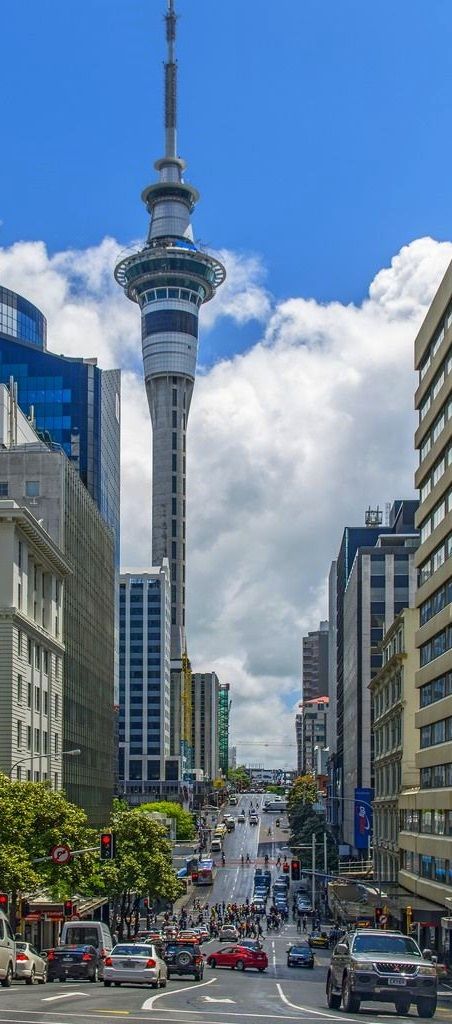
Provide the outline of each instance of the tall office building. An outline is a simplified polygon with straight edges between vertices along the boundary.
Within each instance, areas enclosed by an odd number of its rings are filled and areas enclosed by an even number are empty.
[[[370,694],[367,688],[370,680],[382,663],[379,648],[385,630],[401,610],[414,600],[413,570],[409,568],[410,555],[418,542],[414,525],[414,518],[417,501],[395,501],[391,510],[389,526],[383,526],[378,510],[366,513],[365,527],[345,527],[335,569],[331,570],[329,594],[336,607],[329,607],[329,619],[336,622],[336,683],[331,679],[335,709],[336,735],[330,738],[334,746],[329,750],[328,819],[342,838],[353,846],[354,788],[370,787],[372,779],[370,772]]]
[[[0,449],[0,495],[12,499],[30,511],[62,552],[72,571],[65,581],[63,604],[64,635],[62,744],[64,750],[80,748],[81,757],[62,759],[63,783],[69,799],[85,808],[92,824],[100,826],[108,823],[113,794],[114,720],[114,628],[115,589],[114,534],[104,521],[96,505],[63,451],[56,445],[47,445],[36,437],[34,444],[29,441]]]
[[[199,309],[202,304],[210,300],[226,275],[221,263],[194,243],[190,217],[199,196],[197,190],[183,180],[184,161],[177,155],[176,134],[176,101],[177,67],[175,57],[176,17],[172,0],[167,0],[166,28],[167,58],[165,65],[165,155],[155,163],[160,179],[145,189],[141,197],[151,218],[148,237],[144,248],[122,260],[116,267],[115,276],[129,299],[138,303],[141,311],[142,347],[145,382],[152,424],[152,560],[154,565],[161,565],[166,557],[169,561],[171,578],[171,702],[175,709],[174,721],[179,723],[173,737],[172,753],[177,756],[183,749],[187,730],[184,721],[184,709],[187,699],[183,689],[188,677],[183,670],[183,657],[186,650],[185,623],[186,563],[186,431],[196,372]]]
[[[300,715],[296,716],[297,745],[299,736],[300,748],[301,774],[317,774],[318,751],[326,749],[328,712],[329,698],[325,696],[320,696],[300,703]],[[297,761],[299,756],[297,747]]]
[[[219,682],[216,672],[192,673],[192,733],[193,769],[203,771],[205,780],[213,780],[219,776]]]
[[[119,715],[119,774],[120,790],[131,804],[173,795],[178,791],[177,781],[180,775],[180,767],[170,756],[170,637],[171,623],[169,566],[166,559],[161,567],[143,571],[122,572],[120,579],[120,656]]]
[[[336,742],[336,688],[337,666],[337,624],[336,617],[337,595],[337,563],[333,561],[330,568],[328,583],[328,607],[329,611],[328,630],[328,685],[329,705],[327,727],[327,744],[329,756],[334,753]]]
[[[402,855],[400,881],[405,888],[437,905],[429,911],[429,918],[436,928],[436,943],[448,960],[452,955],[452,921],[449,902],[452,895],[452,632],[451,620],[452,591],[452,263],[446,272],[415,341],[415,365],[419,375],[415,401],[420,416],[414,443],[419,452],[419,466],[414,479],[421,495],[417,521],[420,531],[420,545],[417,552],[418,586],[415,603],[419,611],[419,628],[415,641],[419,652],[419,669],[414,677],[418,698],[415,722],[418,733],[416,765],[420,773],[420,788],[401,795],[399,802],[403,822],[399,840]]]
[[[231,703],[230,698],[230,685],[227,683],[219,683],[219,706],[218,717],[219,739],[219,770],[226,778],[229,764],[229,724]]]
[[[328,694],[328,621],[321,621],[318,630],[309,632],[302,640],[302,699],[303,703]]]

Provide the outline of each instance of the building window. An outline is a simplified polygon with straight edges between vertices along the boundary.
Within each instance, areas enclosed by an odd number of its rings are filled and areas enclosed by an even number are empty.
[[[43,731],[43,754],[46,755],[48,754],[48,735],[47,731]]]
[[[28,664],[31,665],[32,663],[32,642],[30,638],[27,638],[27,648]]]
[[[18,582],[18,609],[20,610],[22,606],[22,587],[20,579]]]
[[[8,481],[0,481],[0,496],[1,498],[8,497]]]
[[[48,676],[49,658],[48,651],[44,649],[43,654],[43,663],[44,673]]]
[[[58,773],[55,773],[54,776],[54,789],[57,790],[58,788],[59,782],[59,778]]]
[[[35,667],[40,670],[41,660],[41,653],[40,646],[36,644],[35,649]]]
[[[22,675],[19,674],[17,678],[17,699],[19,704],[23,703],[22,702],[23,688],[23,682]]]
[[[25,482],[25,496],[29,498],[34,497],[39,497],[39,481],[34,481],[30,480]]]
[[[54,714],[56,719],[58,719],[59,715],[59,694],[55,694],[54,703]]]
[[[36,711],[40,711],[40,692],[39,687],[35,687],[35,709]]]
[[[31,709],[32,699],[32,686],[30,681],[28,681],[27,686],[27,707]]]
[[[48,714],[48,691],[44,691],[43,695],[44,701],[44,707],[43,712],[44,710],[44,715],[47,716]]]
[[[57,733],[55,733],[54,736],[54,751],[55,755],[58,755],[59,751],[59,737]]]
[[[40,730],[37,728],[35,728],[34,733],[34,751],[38,753],[40,752]]]
[[[22,633],[19,629],[17,634],[18,640],[18,647],[17,649],[18,653],[18,657],[22,657]]]
[[[20,749],[22,745],[22,723],[21,721],[17,721],[17,747]]]
[[[27,750],[31,752],[31,726],[27,726]]]

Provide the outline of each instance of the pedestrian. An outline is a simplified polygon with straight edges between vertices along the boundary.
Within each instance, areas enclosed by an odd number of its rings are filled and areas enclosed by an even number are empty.
[[[307,928],[307,920],[306,916],[303,916],[302,922],[303,926],[303,932],[306,932]]]
[[[297,933],[300,933],[301,931],[301,921],[300,914],[299,916],[298,914],[296,927]]]

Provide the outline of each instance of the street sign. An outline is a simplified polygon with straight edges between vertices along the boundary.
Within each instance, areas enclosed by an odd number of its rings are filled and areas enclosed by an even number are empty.
[[[50,856],[52,860],[55,864],[63,865],[69,863],[72,858],[71,848],[66,844],[62,843],[52,847],[50,851]]]

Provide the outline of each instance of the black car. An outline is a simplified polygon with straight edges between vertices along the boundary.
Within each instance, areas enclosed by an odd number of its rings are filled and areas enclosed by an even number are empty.
[[[167,966],[168,979],[173,975],[179,975],[184,976],[189,975],[193,976],[196,981],[202,981],[204,970],[204,959],[199,945],[195,943],[187,941],[174,940],[166,943],[162,951],[162,957]]]
[[[47,950],[47,981],[52,982],[56,980],[63,982],[67,980],[86,980],[97,983],[100,963],[99,953],[94,946],[86,944],[79,945],[67,945],[55,947]]]
[[[304,967],[313,969],[314,965],[314,956],[312,951],[308,944],[302,944],[298,945],[294,945],[289,947],[287,958],[287,967]]]

